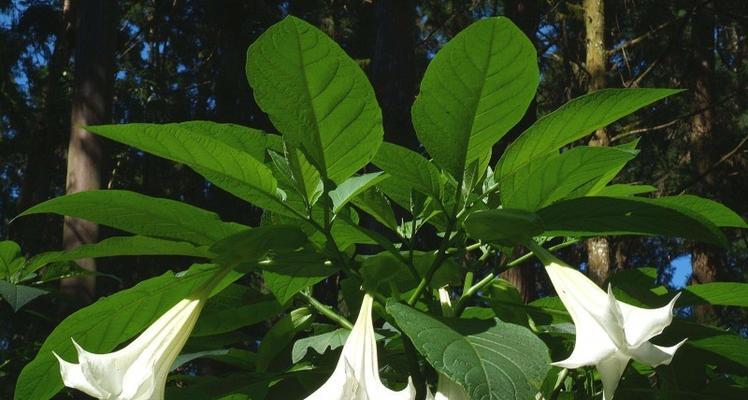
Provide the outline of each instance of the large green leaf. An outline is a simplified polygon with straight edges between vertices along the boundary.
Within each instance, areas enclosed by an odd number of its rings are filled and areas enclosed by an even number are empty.
[[[246,74],[256,100],[288,143],[303,150],[309,160],[323,175],[336,182],[342,182],[369,162],[376,152],[382,140],[383,133],[381,112],[372,89],[363,71],[339,46],[321,31],[300,19],[290,16],[266,30],[249,48],[247,54]]]
[[[619,198],[597,197],[585,197],[561,201],[538,211],[544,225],[546,235],[561,236],[633,235],[658,235],[687,238],[725,246],[726,238],[713,223],[698,214],[682,209],[670,208],[651,199],[633,197]]]
[[[222,142],[236,149],[247,153],[257,160],[262,162],[265,158],[266,150],[270,149],[276,151],[281,151],[283,148],[282,137],[279,135],[271,134],[255,129],[235,124],[225,123],[219,123],[208,121],[198,121],[200,120],[171,124],[167,124],[163,126],[174,126],[186,129],[197,135],[207,136],[211,138]]]
[[[134,287],[100,299],[95,303],[72,314],[56,327],[42,345],[36,357],[21,372],[16,387],[15,400],[47,400],[56,394],[63,386],[59,371],[59,365],[52,353],[54,351],[69,362],[76,360],[76,351],[71,341],[71,337],[87,350],[96,353],[105,353],[113,350],[116,346],[133,337],[154,321],[172,306],[213,277],[217,269],[212,265],[195,265],[187,273],[176,275],[170,272],[142,282]]]
[[[413,123],[419,139],[436,162],[457,178],[461,178],[465,167],[472,161],[482,156],[520,120],[534,96],[539,80],[536,51],[531,42],[508,18],[486,18],[474,23],[458,34],[439,51],[428,66],[420,86],[420,92],[412,108]]]
[[[550,367],[550,360],[547,348],[543,342],[529,330],[520,326],[501,322],[497,319],[491,320],[440,320],[405,305],[391,301],[387,305],[387,310],[393,317],[399,326],[410,338],[417,349],[437,371],[446,375],[463,386],[472,400],[505,400],[509,399],[522,400],[533,399],[539,390]]]
[[[238,135],[236,130],[208,122],[194,121],[187,124],[138,124],[106,125],[87,127],[87,130],[116,141],[130,145],[163,158],[186,164],[219,187],[242,199],[262,207],[283,212],[281,197],[277,190],[277,183],[270,169],[262,163],[262,156],[258,159],[251,155],[262,155],[268,140],[259,133],[247,134],[246,139]],[[258,139],[255,146],[259,151],[253,148],[251,154],[240,149],[252,146],[247,142],[254,137]]]
[[[263,278],[266,285],[281,304],[284,304],[297,293],[302,290],[313,285],[338,271],[338,269],[326,263],[322,257],[315,253],[307,251],[279,255],[268,262],[260,265],[263,270]]]
[[[217,260],[224,264],[254,263],[261,260],[268,255],[278,253],[282,254],[300,249],[307,242],[307,237],[300,227],[293,225],[277,224],[275,225],[267,225],[242,231],[222,239],[211,246],[210,251],[218,255]]]
[[[501,186],[501,192],[502,206],[508,208],[518,208],[530,210],[539,209],[565,197],[579,188],[594,182],[607,175],[611,171],[617,172],[623,164],[635,157],[636,152],[609,147],[593,147],[579,146],[561,154],[542,159],[527,165],[522,169],[530,169],[529,173],[519,173],[528,177],[526,181],[511,180]]]
[[[350,177],[341,183],[333,190],[328,193],[332,201],[333,207],[333,212],[337,213],[345,205],[360,194],[388,177],[387,175],[381,172],[376,172]]]
[[[67,195],[55,198],[37,205],[23,212],[19,216],[43,213],[48,213],[81,218],[136,234],[186,241],[197,244],[210,244],[232,234],[249,228],[240,224],[223,222],[216,214],[181,202],[147,196],[133,192],[120,190],[96,190]]]
[[[678,302],[679,305],[709,304],[714,305],[748,307],[748,284],[735,282],[714,282],[687,286],[683,289],[683,293]]]
[[[410,185],[418,191],[436,198],[441,198],[441,193],[443,189],[442,176],[438,168],[428,160],[419,154],[411,150],[401,146],[385,142],[381,145],[372,163],[395,178],[404,181],[403,183]]]
[[[25,268],[26,273],[33,272],[46,265],[51,263],[89,258],[143,255],[176,255],[209,258],[213,255],[204,247],[199,247],[187,242],[169,240],[151,237],[135,235],[127,237],[111,237],[94,244],[83,245],[71,250],[46,252],[38,255],[30,259]]]
[[[543,222],[537,214],[528,211],[515,209],[495,209],[477,211],[470,214],[464,223],[465,228],[469,235],[476,239],[489,242],[499,242],[520,243],[533,237],[538,235],[543,232]]]
[[[523,168],[531,162],[554,153],[560,148],[595,131],[639,109],[665,97],[678,92],[678,90],[664,89],[640,89],[604,89],[577,98],[567,103],[558,109],[540,119],[531,126],[516,140],[510,145],[502,156],[496,169],[496,179],[502,186],[507,185],[512,187],[526,183],[528,170]]]
[[[748,228],[748,224],[744,221],[744,219],[724,205],[708,199],[692,195],[682,195],[680,196],[669,196],[657,198],[652,200],[655,204],[663,205],[668,207],[698,214],[711,222],[715,225],[721,227],[725,227]]]

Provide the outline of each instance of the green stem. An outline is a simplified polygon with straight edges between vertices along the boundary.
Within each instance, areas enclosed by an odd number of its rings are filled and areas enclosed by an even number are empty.
[[[329,307],[323,304],[308,294],[303,292],[299,292],[300,296],[304,298],[309,304],[311,306],[318,312],[329,319],[337,323],[342,327],[346,329],[353,330],[353,324],[345,318],[339,314],[334,311]]]
[[[529,259],[534,255],[539,258],[542,262],[551,261],[558,261],[550,252],[558,250],[572,245],[578,242],[579,238],[561,243],[551,247],[547,250],[531,240],[527,245],[531,252],[523,255],[506,264],[502,272],[516,266]],[[460,315],[464,310],[468,301],[482,289],[500,278],[494,273],[490,273],[473,285],[468,288],[459,299],[455,307],[456,315]]]

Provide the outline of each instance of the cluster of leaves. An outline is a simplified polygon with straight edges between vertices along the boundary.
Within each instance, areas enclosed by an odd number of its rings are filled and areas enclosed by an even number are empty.
[[[520,120],[535,94],[539,79],[535,50],[529,40],[506,18],[488,18],[472,24],[442,48],[427,69],[412,114],[417,136],[429,156],[383,141],[381,110],[363,71],[323,32],[291,16],[267,30],[248,50],[246,72],[257,101],[282,136],[241,126],[200,121],[166,124],[133,124],[89,127],[89,131],[189,167],[218,187],[266,211],[258,228],[220,220],[215,213],[179,202],[118,190],[90,191],[59,197],[30,208],[20,215],[47,213],[83,218],[130,233],[69,251],[44,253],[23,261],[12,243],[2,243],[2,295],[19,307],[38,292],[23,283],[38,280],[43,267],[82,258],[133,255],[183,255],[205,260],[180,273],[169,272],[103,299],[71,315],[55,329],[17,381],[15,399],[49,399],[63,388],[52,350],[69,360],[76,356],[70,337],[92,352],[108,352],[135,336],[156,318],[215,273],[219,265],[237,266],[214,292],[177,366],[205,357],[226,365],[228,372],[213,376],[180,375],[185,384],[169,389],[168,398],[274,398],[301,398],[325,379],[346,336],[348,321],[312,296],[312,286],[327,279],[339,282],[339,299],[348,311],[356,310],[364,289],[375,295],[383,345],[382,375],[392,388],[403,384],[411,374],[420,384],[436,370],[462,385],[473,399],[522,399],[596,394],[595,377],[583,371],[570,374],[550,367],[550,360],[565,353],[573,336],[569,317],[556,297],[546,297],[526,306],[511,286],[491,274],[475,279],[485,260],[498,254],[510,255],[526,241],[562,246],[584,237],[603,235],[648,235],[675,236],[721,245],[726,243],[720,227],[747,227],[741,218],[719,203],[693,196],[645,198],[652,186],[609,183],[636,154],[636,141],[615,147],[567,147],[575,141],[639,109],[678,92],[670,89],[610,89],[579,97],[535,122],[491,165],[491,148]],[[714,385],[698,391],[726,396],[747,386],[745,341],[738,336],[715,328],[680,321],[666,335],[691,338],[672,368],[658,368],[658,390],[678,392],[689,374],[709,374]],[[616,286],[631,304],[661,305],[668,296],[664,288],[655,286],[650,269],[616,276]],[[678,305],[708,304],[746,306],[746,284],[714,284],[689,287]],[[635,364],[621,388],[652,395],[651,369]],[[270,319],[274,324],[253,352],[243,346],[242,329]],[[453,318],[440,317],[434,290],[446,286],[458,297]],[[262,276],[265,292],[237,282],[246,275]],[[477,351],[477,342],[492,351]]]

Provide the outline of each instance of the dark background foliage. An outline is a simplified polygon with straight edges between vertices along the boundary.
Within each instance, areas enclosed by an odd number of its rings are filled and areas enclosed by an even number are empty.
[[[409,111],[428,61],[445,42],[471,23],[486,16],[507,15],[535,41],[542,78],[536,101],[521,124],[495,148],[495,156],[535,118],[590,90],[605,87],[668,87],[689,89],[671,100],[645,110],[593,137],[597,144],[618,145],[638,138],[641,154],[622,174],[621,180],[655,185],[658,195],[693,193],[723,202],[744,217],[748,216],[748,74],[746,36],[748,32],[748,3],[744,0],[492,0],[371,0],[245,1],[233,0],[105,1],[115,14],[113,91],[110,97],[113,122],[172,122],[199,119],[238,123],[270,131],[275,130],[253,99],[244,74],[245,50],[266,28],[291,13],[327,32],[368,74],[383,110],[386,140],[417,148]],[[27,255],[62,248],[62,218],[37,215],[10,223],[13,217],[30,206],[65,193],[75,63],[81,14],[90,4],[85,1],[2,0],[0,8],[0,237],[18,241]],[[602,259],[587,256],[591,243],[567,249],[566,259],[605,276],[618,269],[649,266],[658,268],[660,281],[677,286],[689,281],[745,280],[748,239],[744,232],[730,231],[733,246],[727,253],[675,239],[616,238],[603,243]],[[210,184],[189,169],[118,144],[102,142],[100,187],[133,190],[150,195],[176,199],[216,211],[225,219],[257,225],[260,212]],[[15,314],[5,303],[0,303],[0,399],[10,396],[18,372],[33,356],[48,333],[67,314],[91,300],[49,285],[52,292]],[[134,257],[98,261],[98,271],[117,277],[99,276],[93,297],[106,295],[170,268],[183,268],[189,260],[161,257]],[[744,331],[748,318],[742,310],[709,309],[681,311],[726,327]],[[546,292],[545,285],[529,263],[507,275],[528,300]],[[589,24],[601,24],[602,34],[594,38]],[[605,3],[599,13],[590,8]],[[112,234],[102,228],[99,238]]]

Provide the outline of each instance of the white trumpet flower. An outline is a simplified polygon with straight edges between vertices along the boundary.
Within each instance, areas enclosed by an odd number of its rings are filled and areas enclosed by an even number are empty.
[[[335,369],[329,379],[305,400],[415,400],[416,390],[409,378],[408,387],[400,391],[393,391],[384,386],[380,379],[375,336],[371,314],[373,299],[368,293],[364,297],[358,317],[349,335]]]
[[[646,309],[630,305],[616,300],[609,285],[607,293],[576,269],[564,265],[543,250],[536,247],[533,251],[545,264],[545,268],[560,298],[572,318],[576,328],[576,342],[572,354],[565,360],[553,363],[553,365],[571,369],[586,366],[594,365],[600,374],[603,385],[603,400],[612,400],[620,379],[630,359],[652,366],[665,365],[670,363],[675,352],[686,340],[670,347],[657,346],[648,341],[659,334],[672,322],[672,311],[678,296],[674,297],[666,306],[654,309]]]
[[[77,389],[95,398],[103,400],[163,400],[166,380],[171,366],[188,339],[205,301],[205,295],[182,300],[170,309],[127,346],[115,352],[104,354],[95,354],[87,352],[73,340],[78,354],[78,365],[64,360],[55,353],[60,365],[60,370],[65,386]]]

